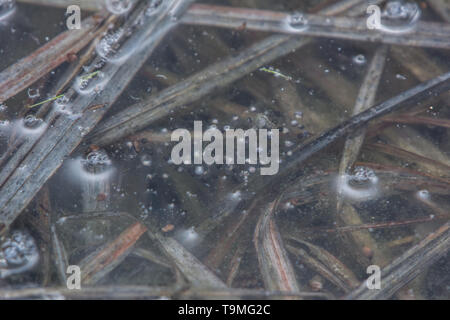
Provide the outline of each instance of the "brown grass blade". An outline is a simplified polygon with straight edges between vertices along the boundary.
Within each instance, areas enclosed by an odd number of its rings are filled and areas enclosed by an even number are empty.
[[[136,222],[125,230],[115,239],[94,252],[84,259],[79,264],[81,271],[81,280],[82,284],[89,285],[95,284],[97,282],[105,276],[115,268],[131,253],[134,248],[134,246],[139,239],[148,229],[143,224]]]
[[[381,290],[372,290],[368,288],[365,282],[355,290],[345,297],[346,299],[369,300],[388,299],[400,289],[424,271],[435,262],[446,254],[450,248],[450,222],[448,222],[421,241],[416,245],[409,249],[381,271]]]
[[[301,291],[295,275],[294,270],[284,246],[281,236],[274,220],[274,215],[279,201],[277,200],[265,206],[256,226],[254,236],[254,242],[258,258],[259,266],[264,282],[266,289],[271,291],[294,292]]]
[[[97,14],[83,21],[83,28],[79,30],[69,30],[62,33],[31,54],[4,70],[0,74],[0,102],[4,102],[26,88],[58,66],[70,59],[70,54],[76,54],[98,35],[99,29],[106,16]]]

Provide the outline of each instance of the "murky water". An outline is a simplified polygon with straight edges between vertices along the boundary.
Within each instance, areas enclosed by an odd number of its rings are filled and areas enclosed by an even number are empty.
[[[297,48],[243,72],[224,65],[240,75],[230,82],[225,71],[215,77],[202,70],[227,61],[274,34],[245,27],[225,29],[206,25],[185,25],[165,1],[108,1],[97,2],[115,17],[85,48],[0,104],[0,222],[6,226],[0,241],[0,298],[13,290],[20,297],[43,297],[21,291],[25,288],[48,288],[48,297],[71,298],[69,265],[81,268],[81,288],[97,288],[96,298],[119,297],[103,289],[107,286],[142,286],[166,288],[163,293],[146,296],[129,290],[129,298],[151,298],[174,295],[182,288],[189,288],[190,297],[209,298],[208,292],[222,292],[224,297],[243,297],[234,289],[252,289],[251,298],[272,292],[274,298],[286,298],[290,293],[315,299],[344,297],[366,283],[368,266],[386,267],[421,246],[448,221],[450,204],[450,111],[447,93],[428,95],[347,134],[292,168],[303,145],[355,115],[355,103],[364,109],[387,100],[423,82],[450,70],[449,48],[434,48],[334,38],[330,36],[313,37]],[[45,1],[4,1],[0,1],[0,70],[4,70],[66,30],[66,6],[44,6]],[[201,160],[213,138],[197,140],[193,121],[201,121],[204,132],[224,133],[232,129],[253,130],[260,133],[279,129],[279,169],[275,175],[260,175],[270,161],[253,163],[247,152],[245,164],[232,164],[214,152],[216,163],[208,164]],[[404,284],[385,299],[450,299],[450,258],[447,243],[437,248],[428,265],[415,256],[420,275],[413,279],[401,278]],[[401,37],[421,30],[423,22],[447,23],[429,2],[392,2],[380,4],[381,34]],[[310,22],[306,13],[317,12],[335,1],[207,1],[201,3],[288,12],[279,24],[295,39],[314,29],[314,17]],[[158,18],[167,9],[170,29],[113,104],[100,99],[110,87],[120,92],[116,70],[128,77],[122,66],[137,59],[152,41],[141,27]],[[191,160],[175,166],[172,151],[178,141],[171,141],[171,133],[182,128],[192,139]],[[143,114],[110,130],[95,131],[127,115],[126,111],[148,106],[156,110],[146,123],[139,122]],[[79,61],[84,62],[60,91],[53,90]],[[368,70],[379,71],[379,80],[363,88]],[[388,275],[382,273],[381,290],[390,286]],[[223,82],[199,94],[205,86],[223,77]],[[83,19],[95,13],[81,6]],[[250,139],[243,138],[245,152],[251,149]],[[449,39],[436,35],[436,42],[448,43]],[[288,280],[277,279],[279,273],[288,273]],[[269,144],[277,138],[271,135],[264,137]],[[101,113],[99,122],[87,120]],[[360,17],[368,18],[364,7]],[[11,224],[5,217],[15,216]],[[126,133],[114,136],[119,129]],[[262,153],[260,144],[255,152]]]

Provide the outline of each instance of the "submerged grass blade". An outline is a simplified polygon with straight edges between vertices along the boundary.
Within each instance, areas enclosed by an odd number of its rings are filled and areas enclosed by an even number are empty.
[[[339,17],[326,17],[318,15],[304,14],[302,18],[306,24],[297,28],[289,25],[290,13],[265,10],[232,7],[202,4],[195,4],[183,18],[182,22],[195,25],[204,25],[237,29],[244,25],[246,29],[260,31],[264,31],[280,33],[297,34],[303,36],[311,36],[342,39],[356,41],[379,42],[387,44],[441,48],[450,48],[450,25],[443,23],[418,22],[409,32],[399,33],[392,33],[368,29],[366,24],[367,18]]]
[[[97,145],[106,145],[132,134],[158,120],[169,115],[175,110],[199,99],[217,89],[225,86],[274,60],[308,44],[310,40],[284,35],[275,35],[261,41],[242,51],[237,56],[226,59],[211,66],[164,90],[157,95],[151,97],[145,101],[134,105],[126,109],[100,124],[88,138],[89,143],[93,143]],[[356,2],[352,0],[344,0],[320,12],[325,15],[337,14],[349,9]],[[361,8],[348,14],[357,15],[365,12],[365,8]]]
[[[31,85],[36,81],[69,59],[69,54],[74,54],[82,49],[93,39],[98,35],[99,28],[105,17],[101,15],[96,15],[83,21],[83,28],[79,30],[69,30],[62,33],[28,56],[24,58],[0,73],[0,103],[5,101]]]
[[[248,189],[249,193],[260,194],[270,190],[273,185],[281,184],[287,186],[289,181],[294,180],[301,172],[296,169],[304,162],[317,153],[344,136],[354,132],[371,121],[403,107],[407,104],[411,104],[418,101],[424,97],[431,95],[437,95],[450,89],[450,72],[449,72],[416,86],[366,110],[354,116],[335,127],[324,132],[319,136],[311,141],[294,149],[292,155],[284,161],[284,165],[280,167],[280,171],[275,175],[266,177],[262,176],[255,176],[249,180],[248,184],[236,186],[235,190],[239,190]],[[218,205],[222,208],[211,218],[202,223],[198,228],[203,232],[209,232],[228,215],[233,212],[236,206],[232,208]],[[243,201],[237,205],[246,206]]]
[[[226,284],[221,280],[205,266],[194,256],[176,240],[170,237],[163,236],[158,233],[149,233],[150,237],[156,240],[166,255],[169,260],[173,262],[190,283],[193,286],[203,288],[227,288]]]
[[[424,271],[440,258],[446,254],[450,248],[450,222],[448,222],[421,241],[416,245],[409,249],[382,270],[381,275],[382,282],[380,290],[373,290],[369,289],[365,282],[355,290],[345,297],[347,299],[368,300],[387,299]]]
[[[301,291],[295,275],[294,270],[284,246],[281,236],[274,220],[274,216],[279,200],[277,200],[265,206],[256,226],[254,236],[254,242],[257,254],[260,269],[266,289],[272,291],[292,292],[293,293]]]
[[[81,269],[81,280],[82,284],[89,285],[95,284],[115,268],[132,252],[135,244],[139,239],[148,229],[142,224],[137,222],[122,232],[117,238],[98,249],[80,262],[78,264]]]
[[[353,115],[357,114],[368,109],[373,105],[378,87],[380,83],[388,51],[388,46],[382,46],[376,51],[368,68],[357,98],[353,111]],[[355,248],[352,255],[365,266],[369,262],[363,252],[364,248],[370,248],[374,253],[374,263],[383,266],[387,263],[387,258],[376,242],[368,231],[364,231],[342,235],[342,240],[350,246]],[[339,177],[343,177],[350,174],[350,170],[356,161],[365,138],[366,129],[362,128],[355,133],[348,136],[345,142],[339,169]],[[362,220],[357,210],[350,204],[345,202],[339,185],[338,184],[336,211],[336,217],[338,224],[349,225],[361,224]]]
[[[158,16],[147,19],[145,23],[141,24],[136,34],[132,35],[128,41],[134,42],[140,42],[143,37],[147,40],[137,52],[121,64],[110,64],[105,67],[104,73],[108,75],[109,80],[103,91],[95,95],[78,95],[73,104],[82,115],[79,119],[62,116],[57,118],[53,124],[43,133],[40,140],[34,144],[32,151],[24,155],[23,163],[27,168],[27,173],[16,170],[8,176],[8,180],[2,185],[0,195],[0,221],[8,227],[27,205],[43,185],[55,172],[61,165],[63,160],[76,148],[83,138],[98,122],[103,116],[111,105],[119,96],[164,36],[175,24],[173,16],[178,16],[183,13],[190,0],[172,0],[165,2],[164,10],[158,11]],[[103,104],[107,107],[96,110],[88,110],[89,106]],[[137,8],[135,17],[132,14],[132,19],[144,14],[141,10],[146,8],[144,3],[144,7]]]

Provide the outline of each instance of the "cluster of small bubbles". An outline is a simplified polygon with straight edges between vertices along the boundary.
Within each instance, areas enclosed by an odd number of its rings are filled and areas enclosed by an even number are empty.
[[[393,33],[400,33],[409,32],[413,30],[421,15],[421,11],[419,7],[416,3],[403,3],[399,1],[389,1],[386,5],[384,10],[382,13],[382,17],[383,19],[382,24],[379,29],[382,31]]]
[[[355,168],[354,173],[352,176],[351,181],[353,181],[357,183],[372,181],[374,181],[378,179],[374,171],[368,168],[359,166]]]
[[[107,63],[107,59],[103,57],[101,57],[101,59],[99,61],[95,63],[93,67],[95,68],[93,69],[99,69],[103,68],[106,64]]]
[[[6,111],[7,107],[5,104],[1,103],[0,104],[0,112],[2,112]]]
[[[421,11],[416,3],[403,3],[400,1],[389,1],[386,5],[384,10],[383,12],[383,16],[384,16],[391,19],[409,19],[415,15],[416,15],[418,11]]]
[[[86,127],[80,126],[77,127],[77,128],[79,131],[81,136],[83,136],[87,135],[88,131],[89,131]]]
[[[100,57],[107,59],[110,54],[114,53],[114,48],[117,44],[120,39],[123,35],[124,31],[123,28],[119,29],[113,33],[109,33],[104,36],[96,46],[96,50]]]
[[[78,180],[78,182],[91,181],[102,181],[107,179],[113,174],[115,170],[113,166],[112,162],[107,153],[101,149],[89,152],[85,157],[79,157],[72,159],[68,162],[68,172],[70,175],[72,180]]]
[[[72,107],[69,103],[69,99],[65,96],[64,95],[55,100],[55,101],[53,105],[56,111],[58,112],[66,115],[71,119],[75,120],[81,117],[81,113],[74,113],[72,109]]]
[[[24,121],[25,126],[32,128],[38,126],[42,123],[43,120],[38,118],[36,118],[36,116],[32,114],[30,114],[26,116],[25,117],[23,121]]]
[[[17,126],[19,133],[23,134],[24,135],[34,135],[42,133],[45,130],[46,126],[45,122],[42,119],[38,118],[33,114],[28,114],[17,122]]]
[[[289,30],[295,31],[297,32],[306,30],[308,27],[308,21],[304,14],[300,12],[295,12],[287,17],[287,25]]]
[[[60,96],[55,100],[54,104],[57,106],[64,106],[68,104],[69,100],[69,98],[64,95],[61,96]]]
[[[100,71],[97,71],[90,74],[80,76],[75,79],[74,88],[79,94],[85,95],[94,93],[98,93],[103,90],[104,86],[107,82],[107,79],[104,73]]]
[[[15,11],[16,5],[16,1],[14,0],[0,0],[0,20],[6,19],[8,17]]]
[[[105,0],[106,8],[112,13],[118,15],[124,14],[128,12],[132,7],[133,1],[131,0]]]
[[[353,62],[358,65],[364,65],[366,62],[367,61],[365,56],[363,54],[359,54],[353,57]]]
[[[29,270],[35,266],[39,259],[39,251],[33,238],[29,234],[22,231],[14,231],[11,236],[5,239],[1,245],[0,250],[0,278],[4,278],[14,274],[21,273]]]
[[[105,151],[101,150],[97,150],[89,153],[83,161],[82,160],[83,164],[90,167],[98,166],[111,165],[111,161],[109,157]]]
[[[350,199],[357,201],[361,201],[365,200],[372,199],[378,194],[378,178],[373,170],[365,167],[356,167],[352,175],[346,174],[339,176],[337,185],[338,193]]]
[[[28,97],[32,99],[40,97],[39,89],[36,89],[28,88],[27,92],[28,96]]]

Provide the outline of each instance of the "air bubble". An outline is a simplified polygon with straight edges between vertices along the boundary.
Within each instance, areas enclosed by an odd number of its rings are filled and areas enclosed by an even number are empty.
[[[306,17],[303,13],[299,12],[295,12],[289,16],[288,15],[287,24],[289,30],[297,32],[306,30],[308,27],[308,21]]]
[[[105,150],[100,149],[100,150],[93,151],[86,155],[84,158],[80,157],[73,159],[69,160],[68,165],[68,170],[70,175],[72,179],[78,180],[82,182],[87,181],[103,181],[109,178],[113,174],[115,170],[113,166],[112,162]]]
[[[95,48],[99,56],[110,63],[121,64],[129,58],[130,56],[139,51],[139,49],[143,47],[143,43],[145,43],[145,39],[139,39],[133,42],[127,41],[124,29],[119,29],[115,32],[110,34],[105,35]]]
[[[110,55],[112,55],[115,51],[117,45],[118,47],[118,43],[122,36],[123,36],[124,32],[122,28],[119,29],[113,33],[109,33],[104,36],[96,46],[96,50],[99,56],[107,60],[108,60]]]
[[[119,15],[127,13],[132,7],[133,1],[131,0],[105,0],[105,2],[107,10],[114,14]]]
[[[76,120],[77,119],[81,117],[81,113],[74,113],[72,109],[72,105],[70,103],[69,105],[69,100],[66,96],[62,96],[56,100],[55,101],[53,105],[55,109],[55,111],[66,115],[70,119]]]
[[[16,126],[18,130],[19,133],[23,135],[36,135],[40,134],[45,130],[47,126],[45,122],[41,119],[32,114],[28,114],[24,118],[17,121],[16,122]]]
[[[430,194],[428,190],[421,190],[417,192],[417,195],[419,199],[424,200],[429,200],[430,198]]]
[[[32,99],[40,97],[39,89],[35,89],[29,88],[27,91],[28,97]]]
[[[105,151],[100,150],[98,151],[94,151],[90,152],[82,162],[86,167],[89,171],[92,167],[104,166],[108,166],[111,165],[111,161]]]
[[[414,30],[419,20],[421,15],[421,11],[419,7],[416,3],[403,3],[399,1],[389,1],[386,5],[385,9],[382,13],[382,18],[381,25],[378,29],[384,32],[391,33],[405,33],[410,32]]]
[[[361,54],[359,54],[353,57],[353,62],[358,65],[364,65],[366,62],[367,61],[365,56]]]
[[[374,171],[368,168],[362,167],[356,167],[353,174],[345,174],[341,175],[338,179],[337,189],[339,194],[345,197],[355,201],[361,201],[373,199],[377,196],[379,190],[378,185],[379,180]]]
[[[195,169],[195,173],[196,175],[200,175],[204,174],[204,168],[201,166],[196,166]]]
[[[1,245],[0,250],[0,278],[5,278],[11,275],[21,273],[29,270],[35,266],[39,259],[39,252],[34,239],[29,234],[22,231],[14,231],[11,236],[5,239]]]
[[[86,95],[101,92],[108,81],[104,73],[100,71],[95,72],[91,73],[80,76],[75,79],[74,88],[79,94]]]

